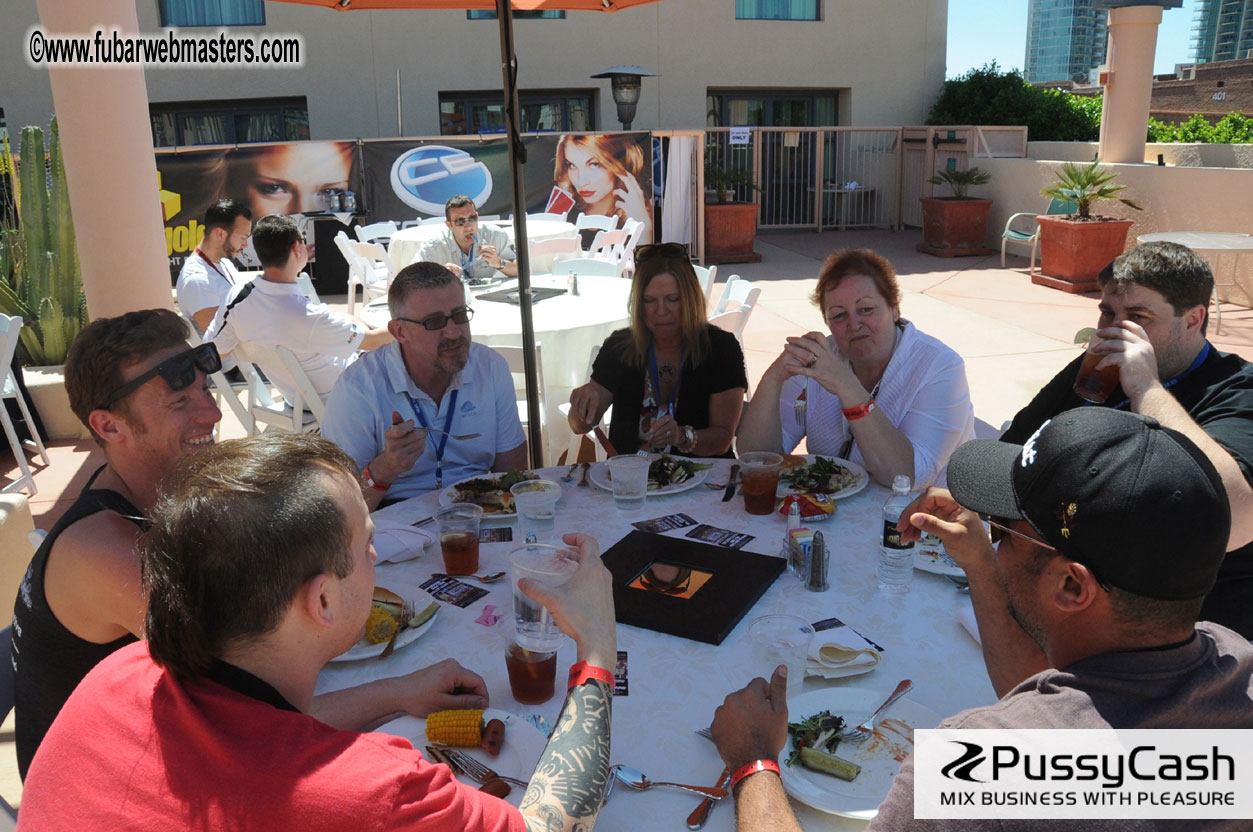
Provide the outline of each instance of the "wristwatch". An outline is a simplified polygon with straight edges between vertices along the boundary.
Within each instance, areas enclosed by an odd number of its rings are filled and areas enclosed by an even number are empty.
[[[696,430],[690,425],[686,425],[682,427],[685,440],[678,450],[682,453],[689,453],[693,451],[697,444]]]

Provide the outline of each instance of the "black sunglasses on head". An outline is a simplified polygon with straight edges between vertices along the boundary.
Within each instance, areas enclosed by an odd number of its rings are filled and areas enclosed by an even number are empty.
[[[434,314],[420,320],[397,316],[393,319],[421,325],[428,331],[437,331],[444,328],[450,320],[455,324],[464,325],[472,319],[474,312],[472,308],[464,306],[453,310],[450,315]]]
[[[635,260],[638,265],[656,257],[689,259],[687,248],[682,244],[671,242],[662,242],[664,243],[646,244],[638,246],[635,250]]]
[[[172,391],[181,391],[194,382],[198,371],[206,375],[217,372],[221,369],[221,360],[214,343],[206,343],[191,348],[168,359],[115,389],[105,400],[104,407],[108,408],[117,401],[133,392],[149,380],[158,375],[165,381]]]

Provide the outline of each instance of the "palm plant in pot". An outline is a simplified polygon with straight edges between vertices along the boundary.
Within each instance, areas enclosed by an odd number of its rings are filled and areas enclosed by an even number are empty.
[[[971,187],[985,184],[991,180],[991,173],[976,167],[961,170],[941,170],[928,180],[929,184],[947,186],[951,191],[951,197],[921,197],[924,241],[916,246],[917,250],[939,256],[968,256],[989,254],[993,251],[985,246],[986,230],[992,200],[970,197],[969,192]]]
[[[1032,277],[1033,282],[1070,292],[1094,291],[1098,289],[1098,275],[1106,265],[1125,250],[1127,235],[1133,221],[1091,214],[1093,205],[1104,201],[1121,203],[1135,210],[1141,210],[1133,201],[1119,196],[1126,186],[1112,184],[1118,175],[1101,167],[1098,159],[1087,165],[1064,163],[1058,171],[1054,183],[1041,190],[1042,195],[1074,203],[1078,209],[1072,215],[1042,215],[1037,218],[1040,228],[1041,273]]]
[[[759,206],[750,202],[739,203],[731,201],[733,191],[741,186],[754,190],[761,190],[752,180],[752,171],[724,166],[710,147],[706,149],[704,172],[706,188],[716,193],[717,203],[709,202],[705,205],[705,261],[711,264],[753,262],[760,262],[762,256],[753,251]]]

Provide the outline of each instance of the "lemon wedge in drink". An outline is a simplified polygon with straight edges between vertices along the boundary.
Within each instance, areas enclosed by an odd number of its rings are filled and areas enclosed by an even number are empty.
[[[1074,337],[1074,343],[1078,345],[1086,345],[1098,331],[1093,327],[1086,327],[1079,330]]]

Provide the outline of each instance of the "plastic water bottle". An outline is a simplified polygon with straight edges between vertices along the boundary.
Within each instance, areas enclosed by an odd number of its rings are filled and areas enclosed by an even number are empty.
[[[880,562],[878,568],[878,582],[880,591],[895,594],[903,594],[909,591],[914,569],[913,558],[914,544],[904,542],[896,527],[903,511],[911,501],[909,476],[897,475],[893,481],[893,493],[884,504]]]

